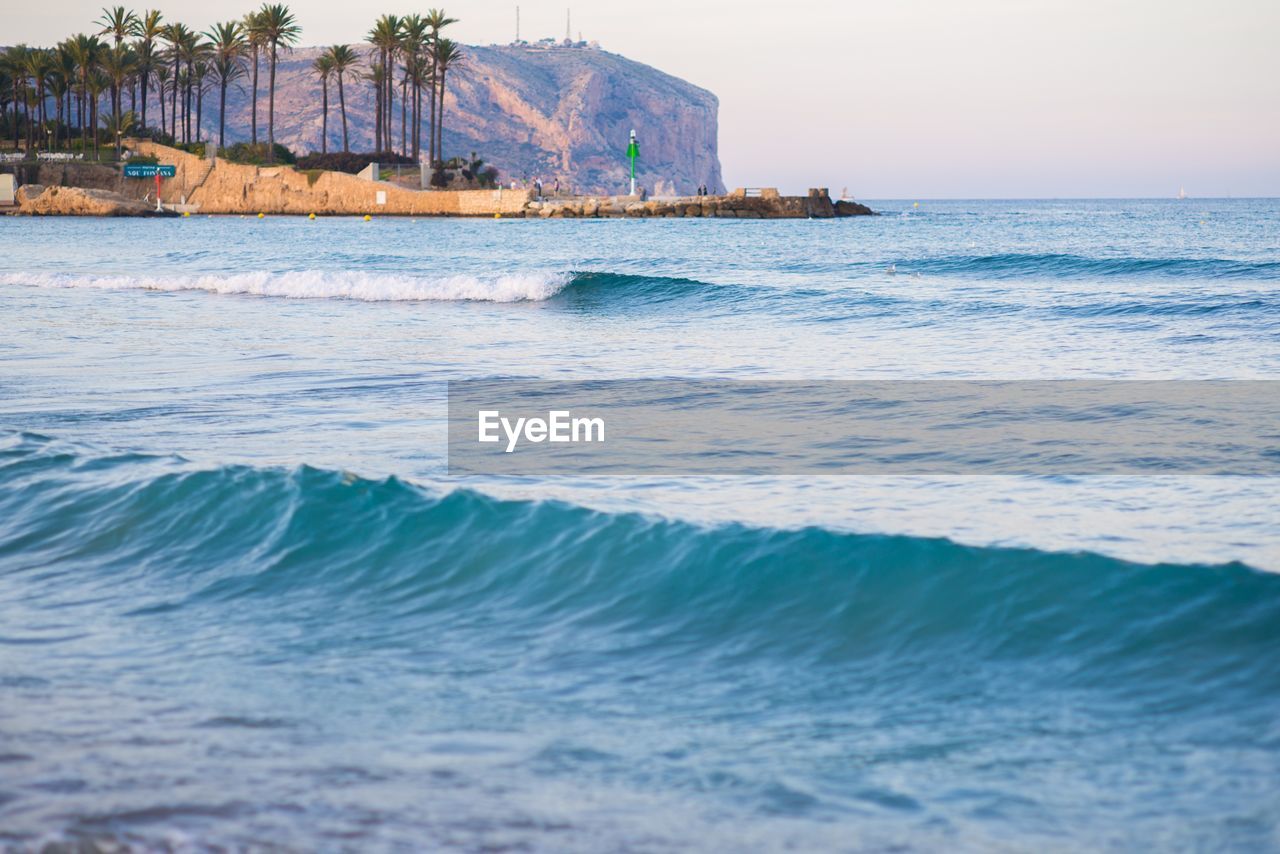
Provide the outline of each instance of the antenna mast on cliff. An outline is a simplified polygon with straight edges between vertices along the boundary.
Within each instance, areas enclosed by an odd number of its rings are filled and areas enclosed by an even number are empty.
[[[519,44],[520,38],[520,8],[517,4],[516,9],[516,20],[515,43]]]
[[[566,9],[566,30],[565,43],[572,43],[571,32],[571,9]]]

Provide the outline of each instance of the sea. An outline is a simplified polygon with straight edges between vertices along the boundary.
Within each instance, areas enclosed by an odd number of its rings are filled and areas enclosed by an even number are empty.
[[[449,475],[446,384],[463,380],[1280,380],[1280,200],[877,201],[878,217],[783,221],[181,217],[173,219],[0,218],[0,848],[102,850],[879,851],[1280,851],[1280,477],[1178,473],[814,474]]]

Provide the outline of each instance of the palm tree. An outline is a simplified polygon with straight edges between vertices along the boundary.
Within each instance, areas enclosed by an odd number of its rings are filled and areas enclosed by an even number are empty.
[[[244,56],[248,47],[242,23],[235,21],[216,24],[205,34],[212,46],[211,68],[218,80],[220,91],[218,145],[219,149],[225,148],[225,120],[227,87],[229,83],[245,74]]]
[[[269,98],[268,121],[268,162],[274,162],[274,102],[276,75],[278,59],[278,49],[282,46],[288,48],[299,40],[301,29],[289,8],[283,4],[264,4],[259,11],[265,42],[269,49]]]
[[[440,31],[445,27],[457,22],[457,19],[449,18],[443,9],[430,9],[426,17],[426,22],[431,31],[432,63],[430,78],[432,85],[430,104],[431,118],[429,140],[429,159],[433,165],[437,162],[439,153],[435,143],[438,123],[437,102],[437,85],[442,77],[439,67],[439,57]],[[439,105],[442,113],[443,103]]]
[[[101,117],[101,124],[108,134],[118,139],[132,131],[136,124],[136,114],[132,111],[127,111],[122,114],[107,114]]]
[[[177,96],[179,88],[178,84],[181,70],[183,44],[187,41],[191,32],[186,26],[180,23],[173,23],[164,27],[162,36],[170,45],[169,54],[172,60],[173,73],[170,97],[171,101],[170,119],[171,125],[171,135],[176,142],[178,135],[177,112]]]
[[[30,49],[25,45],[16,45],[8,49],[3,56],[4,71],[12,88],[13,100],[13,127],[14,145],[15,151],[19,145],[21,127],[19,113],[19,105],[25,103],[25,96],[27,68],[27,54]]]
[[[140,22],[136,14],[120,6],[102,9],[103,16],[96,22],[104,28],[99,31],[98,35],[112,35],[115,46],[119,46],[127,36],[134,35],[136,29]]]
[[[186,65],[183,77],[183,143],[190,143],[198,133],[193,134],[191,125],[195,87],[197,82],[196,65],[204,53],[199,34],[188,30],[184,33],[179,49],[181,62]]]
[[[165,132],[166,125],[165,102],[165,95],[168,87],[169,75],[170,73],[167,64],[161,63],[156,66],[154,70],[154,75],[156,79],[156,87],[160,111],[160,128],[162,133]]]
[[[344,76],[355,67],[358,62],[358,57],[353,49],[345,45],[333,45],[325,51],[331,60],[333,72],[337,80],[343,133],[343,153],[349,152],[347,116],[345,107]]]
[[[114,47],[118,50],[127,36],[134,34],[139,21],[135,13],[127,10],[123,5],[102,9],[102,16],[96,23],[102,27],[98,35],[112,35]],[[113,76],[111,95],[113,114],[120,115],[121,107],[123,79],[116,80]]]
[[[30,78],[35,94],[35,102],[37,115],[36,120],[41,131],[36,134],[35,143],[39,149],[41,141],[40,137],[47,126],[47,118],[45,89],[49,78],[55,69],[55,62],[51,52],[45,49],[35,48],[26,53],[26,76]]]
[[[110,78],[97,67],[89,74],[86,86],[90,97],[90,115],[93,128],[93,134],[94,156],[95,160],[100,159],[99,146],[98,107],[103,92],[108,90],[110,83]]]
[[[431,60],[421,52],[408,57],[407,72],[414,94],[412,158],[416,161],[420,161],[421,157],[422,90],[430,81]]]
[[[258,143],[257,118],[257,103],[259,88],[259,61],[262,48],[265,44],[265,35],[260,12],[250,12],[244,18],[243,27],[252,56],[251,128],[251,142],[255,147]]]
[[[54,99],[55,109],[54,132],[52,142],[56,144],[60,142],[63,136],[63,129],[69,125],[69,100],[74,79],[74,67],[62,44],[52,51],[54,67],[48,82],[50,94]],[[3,86],[0,86],[0,96],[3,92]],[[68,119],[64,125],[64,114]],[[68,107],[64,112],[64,106]]]
[[[383,68],[377,88],[378,96],[376,147],[379,151],[391,149],[391,112],[394,87],[394,67],[395,55],[401,44],[402,21],[397,15],[384,15],[377,20],[367,36],[367,41],[374,46],[378,54],[378,64]]]
[[[434,46],[434,69],[438,79],[439,97],[439,104],[435,131],[437,136],[434,146],[437,164],[443,160],[443,118],[446,87],[446,73],[452,68],[457,68],[463,64],[463,55],[459,46],[450,39],[438,39]]]
[[[149,79],[156,70],[155,57],[155,41],[162,36],[163,29],[161,12],[154,10],[147,10],[139,21],[136,31],[138,38],[135,47],[138,57],[138,69],[141,94],[141,125],[144,130],[147,125],[147,91]]]
[[[82,141],[82,150],[87,150],[89,128],[96,125],[96,103],[89,100],[91,78],[95,77],[103,46],[96,37],[83,34],[78,34],[68,41],[67,48],[76,66],[80,87],[78,95]]]
[[[12,93],[12,80],[9,74],[7,63],[5,61],[5,54],[0,53],[0,121],[5,118]],[[16,104],[15,106],[15,122],[16,120]]]
[[[208,45],[201,44],[199,48],[193,70],[196,95],[195,142],[202,142],[203,95],[207,90],[211,79],[212,65]]]
[[[122,116],[122,100],[121,93],[125,80],[132,74],[136,67],[136,55],[131,47],[119,43],[103,50],[101,64],[103,70],[111,82],[112,106],[112,116]],[[115,138],[116,157],[120,156],[120,138]]]
[[[405,18],[402,23],[403,39],[405,58],[405,72],[413,90],[414,104],[412,113],[413,131],[412,155],[415,160],[419,159],[421,148],[421,97],[422,87],[426,81],[429,65],[424,56],[430,40],[430,27],[426,19],[416,13]]]
[[[368,71],[361,76],[372,85],[375,92],[376,113],[375,130],[375,151],[382,151],[383,115],[383,97],[385,89],[386,67],[379,61],[375,61],[370,65]]]
[[[312,68],[322,83],[322,135],[321,139],[322,147],[321,154],[327,154],[328,114],[328,87],[329,79],[333,71],[333,61],[331,56],[327,51],[322,53],[313,61]]]

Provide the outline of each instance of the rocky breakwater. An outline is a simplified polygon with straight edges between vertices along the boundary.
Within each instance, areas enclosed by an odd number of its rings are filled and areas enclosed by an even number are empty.
[[[642,218],[675,218],[686,217],[752,219],[782,219],[827,218],[867,215],[874,215],[874,211],[861,204],[841,200],[833,203],[826,188],[811,189],[807,196],[782,196],[776,189],[766,188],[751,192],[741,188],[723,196],[697,196],[651,199],[635,197],[577,197],[530,201],[525,207],[525,217],[558,218],[600,218],[619,217]]]
[[[30,184],[19,187],[15,195],[16,207],[11,210],[15,215],[56,216],[88,216],[111,217],[172,216],[176,215],[169,211],[157,212],[152,204],[107,190],[76,187],[58,186],[47,187],[39,184]]]

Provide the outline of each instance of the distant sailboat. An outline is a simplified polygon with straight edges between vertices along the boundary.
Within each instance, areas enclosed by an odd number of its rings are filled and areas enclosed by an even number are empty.
[[[1179,200],[1184,200],[1188,198],[1185,188],[1180,188],[1179,192],[1176,198]]]

